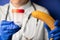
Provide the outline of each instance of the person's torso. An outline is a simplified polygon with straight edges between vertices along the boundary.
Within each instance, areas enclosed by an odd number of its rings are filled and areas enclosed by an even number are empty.
[[[43,25],[44,25],[44,22],[40,20],[37,22],[37,19],[31,16],[30,19],[28,20],[29,15],[31,14],[32,11],[34,11],[34,7],[32,5],[29,8],[26,9],[25,13],[24,13],[24,16],[22,21],[22,28],[21,28],[22,29],[17,32],[17,33],[14,34],[12,38],[12,40],[20,40],[20,39],[22,40],[26,40],[26,39],[24,39],[24,37],[30,38],[29,39],[33,38],[33,40],[43,40]],[[8,5],[6,5],[7,6],[1,7],[2,10],[1,10],[1,13],[2,15],[1,15],[1,19],[0,20],[4,20],[6,16],[6,13],[7,13],[7,8],[8,8]],[[40,6],[38,6],[38,5],[34,4],[37,10],[39,10],[44,12],[46,12],[46,9]],[[13,21],[17,21],[18,24],[21,24],[19,23],[19,19],[16,19],[14,20],[13,17],[9,15],[8,18],[7,18],[9,21],[13,20]],[[23,35],[23,37],[21,35]],[[21,37],[23,38],[21,39]],[[27,20],[28,20],[28,23]],[[16,17],[17,18],[17,16]],[[18,17],[19,18],[19,17]],[[18,21],[17,21],[18,20]],[[27,23],[26,22],[27,22]]]

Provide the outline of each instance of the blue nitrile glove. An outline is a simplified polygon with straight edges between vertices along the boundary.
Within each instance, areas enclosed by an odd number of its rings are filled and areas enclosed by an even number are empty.
[[[3,40],[11,40],[13,34],[20,30],[21,28],[12,21],[8,21],[4,20],[0,22],[0,39]]]
[[[54,24],[55,25],[55,29],[54,30],[50,30],[50,29],[45,23],[45,28],[47,29],[48,33],[49,40],[51,38],[53,38],[55,40],[60,40],[60,21],[58,20],[56,20]]]

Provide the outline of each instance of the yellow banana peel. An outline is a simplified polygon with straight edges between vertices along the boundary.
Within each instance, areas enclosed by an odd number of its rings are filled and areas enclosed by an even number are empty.
[[[54,25],[55,20],[49,15],[47,13],[37,10],[32,12],[32,16],[43,21],[48,25],[51,30],[53,30],[55,28]]]

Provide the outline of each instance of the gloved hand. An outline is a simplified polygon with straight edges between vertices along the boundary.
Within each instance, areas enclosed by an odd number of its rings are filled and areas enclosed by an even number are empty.
[[[4,20],[0,22],[0,39],[3,40],[11,40],[13,34],[20,30],[21,28],[12,21],[8,21]]]
[[[48,33],[48,37],[49,39],[52,38],[55,40],[60,40],[60,21],[58,20],[56,20],[54,24],[55,25],[55,29],[54,30],[50,30],[50,29],[45,23],[45,28],[47,29]]]

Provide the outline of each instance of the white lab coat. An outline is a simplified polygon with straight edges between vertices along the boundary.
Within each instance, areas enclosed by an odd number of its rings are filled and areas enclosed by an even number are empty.
[[[32,40],[48,40],[48,37],[47,32],[44,27],[43,24],[44,26],[44,22],[40,20],[39,19],[38,24],[37,21],[37,19],[31,16],[31,17],[27,24],[26,23],[28,17],[31,12],[35,10],[34,9],[32,5],[31,7],[28,8],[26,14],[24,16],[23,22],[21,30],[18,31],[18,32],[13,35],[12,40],[28,40],[25,38],[31,39],[32,37]],[[5,19],[7,9],[8,5],[7,3],[6,5],[2,6],[0,6],[0,21]],[[48,12],[45,8],[34,3],[34,5],[36,8],[36,9],[46,13],[48,13]],[[8,15],[8,19],[9,21],[9,17]],[[37,25],[36,27],[36,23]],[[25,26],[26,24],[26,28]],[[25,29],[24,30],[24,28],[25,28]],[[24,31],[25,31],[25,32],[24,33]]]

